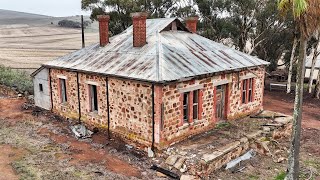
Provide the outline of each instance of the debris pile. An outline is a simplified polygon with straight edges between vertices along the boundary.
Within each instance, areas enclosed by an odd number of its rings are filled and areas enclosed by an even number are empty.
[[[70,126],[70,128],[74,134],[77,139],[81,138],[82,139],[91,138],[91,137],[93,133],[93,132],[89,130],[82,124],[77,124],[79,125]]]

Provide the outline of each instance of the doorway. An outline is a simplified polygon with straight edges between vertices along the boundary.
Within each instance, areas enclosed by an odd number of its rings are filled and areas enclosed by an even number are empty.
[[[226,110],[225,112],[226,106],[226,85],[220,85],[216,87],[216,95],[215,99],[216,103],[215,110],[216,114],[215,112],[216,120],[218,121],[225,120],[226,118]]]

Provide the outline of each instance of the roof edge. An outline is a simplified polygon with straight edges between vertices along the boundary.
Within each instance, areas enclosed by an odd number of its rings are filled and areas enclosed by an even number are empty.
[[[250,68],[257,68],[263,66],[263,67],[267,66],[263,64],[261,65],[241,68],[228,70],[226,71],[222,71],[210,73],[202,74],[193,76],[185,77],[180,79],[167,81],[166,80],[156,81],[143,79],[137,78],[132,78],[130,77],[117,75],[111,74],[100,73],[91,71],[87,71],[75,69],[65,68],[56,66],[46,65],[41,65],[43,66],[36,71],[40,70],[39,71],[39,73],[42,69],[46,68],[51,69],[59,69],[66,70],[74,72],[79,72],[91,74],[95,74],[105,76],[113,77],[122,79],[126,79],[143,82],[147,83],[158,84],[168,84],[176,82],[182,82],[187,81],[194,78],[204,78],[216,75],[219,75],[223,73],[231,73],[238,72],[249,69]],[[34,74],[36,72],[35,70]],[[36,75],[38,72],[35,74]]]
[[[41,70],[45,69],[44,65],[43,65],[35,71],[29,76],[33,77],[36,76]]]

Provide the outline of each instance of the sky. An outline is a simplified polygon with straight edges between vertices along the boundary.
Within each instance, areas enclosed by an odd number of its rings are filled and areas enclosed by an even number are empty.
[[[39,14],[53,16],[60,17],[64,16],[83,15],[88,15],[91,13],[87,12],[81,11],[81,0],[0,0],[0,9],[10,10]]]

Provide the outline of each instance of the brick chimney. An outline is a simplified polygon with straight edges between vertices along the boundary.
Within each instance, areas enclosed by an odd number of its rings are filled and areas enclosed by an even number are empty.
[[[189,17],[185,19],[186,25],[186,26],[192,33],[196,33],[197,31],[197,23],[199,18],[197,17]]]
[[[146,21],[148,14],[145,12],[139,12],[135,13],[132,13],[131,15],[133,23],[133,46],[136,47],[141,47],[145,45],[146,43]]]
[[[109,24],[110,16],[108,15],[98,15],[97,17],[99,22],[99,26],[100,42],[100,46],[104,47],[105,46],[109,43]]]

